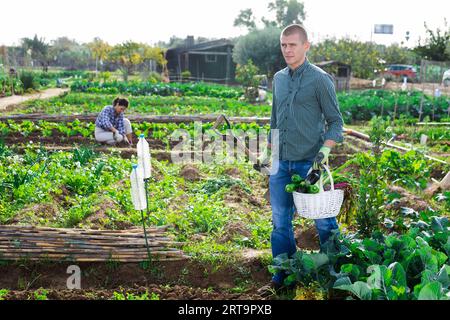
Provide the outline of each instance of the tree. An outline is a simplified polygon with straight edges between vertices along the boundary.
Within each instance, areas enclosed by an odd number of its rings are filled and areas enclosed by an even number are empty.
[[[30,53],[32,59],[38,61],[42,66],[44,71],[46,72],[49,61],[49,44],[45,43],[45,39],[41,38],[39,39],[36,34],[33,39],[29,38],[22,38],[21,42],[23,47],[25,51]]]
[[[133,73],[135,67],[144,61],[140,51],[141,47],[140,44],[132,41],[128,41],[121,44],[114,46],[109,55],[110,60],[118,64],[122,72],[123,78],[126,81],[129,75]]]
[[[148,79],[148,71],[155,71],[154,67],[151,66],[160,66],[162,71],[166,72],[167,61],[165,58],[165,49],[157,47],[152,47],[145,44],[141,44],[142,48],[142,59],[144,66],[144,71],[143,75]]]
[[[306,15],[303,2],[300,2],[296,0],[276,0],[268,4],[268,10],[275,13],[275,20],[271,20],[264,17],[261,18],[264,28],[277,27],[281,29],[291,24],[297,23],[298,24],[302,24],[305,19]],[[255,31],[257,27],[255,22],[255,18],[251,9],[245,9],[240,11],[239,15],[234,19],[234,26],[242,26],[247,28],[249,32]]]
[[[434,31],[428,28],[426,22],[424,22],[424,26],[429,37],[425,41],[425,42],[422,46],[419,39],[418,46],[414,48],[415,52],[424,59],[428,60],[441,61],[450,61],[450,51],[449,47],[450,37],[450,28],[447,27],[447,22],[445,18],[444,23],[445,30],[443,34],[441,34],[441,31],[438,27],[436,31]]]
[[[90,58],[90,52],[88,48],[67,37],[61,37],[52,41],[49,50],[49,59],[52,60],[55,65],[64,67],[72,70],[74,69],[85,68],[89,64]]]
[[[302,24],[305,19],[306,14],[304,10],[304,4],[295,0],[276,0],[268,4],[269,11],[275,11],[276,15],[275,23],[278,27],[282,29],[287,26],[291,24]],[[273,25],[269,20],[262,20],[267,25]]]
[[[381,53],[375,44],[367,42],[361,42],[346,38],[337,40],[335,39],[327,39],[317,44],[313,45],[308,53],[308,57],[311,62],[315,63],[323,61],[336,60],[348,64],[352,66],[352,73],[355,77],[364,78],[369,78],[373,76],[375,70],[380,70],[383,66]]]
[[[255,18],[253,15],[252,9],[248,8],[248,9],[241,10],[238,16],[238,17],[235,18],[233,26],[238,27],[245,27],[250,31],[254,30],[256,27]]]
[[[8,48],[6,46],[2,45],[1,47],[0,45],[0,65],[7,65],[8,63]]]
[[[97,75],[98,71],[98,65],[99,61],[101,62],[105,61],[108,57],[108,56],[112,49],[112,47],[106,42],[97,37],[92,40],[93,41],[87,44],[92,54],[92,55],[96,62],[95,65],[95,70]]]
[[[275,72],[279,70],[285,66],[284,58],[283,58],[280,47],[280,36],[281,30],[276,27],[268,27],[262,30],[258,29],[251,32],[245,36],[240,37],[235,46],[233,52],[233,59],[237,64],[244,65],[250,60],[264,73],[271,77],[273,76]]]
[[[259,73],[258,67],[256,67],[250,58],[245,65],[238,64],[236,68],[236,80],[244,86],[244,95],[246,100],[251,103],[255,102],[258,97],[259,92],[258,91],[258,86],[262,78],[262,77]]]
[[[397,44],[393,44],[387,47],[383,46],[384,45],[379,46],[379,50],[381,53],[382,59],[388,64],[416,64],[417,60],[417,56],[412,50],[405,47],[402,47]]]
[[[140,67],[144,67],[148,66],[150,61],[154,61],[158,65],[164,68],[167,62],[164,56],[164,50],[157,47],[152,47],[142,43],[139,43],[128,41],[121,44],[114,46],[110,52],[109,57],[110,60],[118,65],[122,72],[124,80],[128,80],[128,75],[132,74],[136,70]]]

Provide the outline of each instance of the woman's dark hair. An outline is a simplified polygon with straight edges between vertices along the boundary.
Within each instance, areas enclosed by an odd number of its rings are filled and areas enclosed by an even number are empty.
[[[123,98],[118,97],[113,100],[113,106],[114,106],[118,105],[123,106],[127,108],[129,104],[129,103],[128,99],[124,98]]]

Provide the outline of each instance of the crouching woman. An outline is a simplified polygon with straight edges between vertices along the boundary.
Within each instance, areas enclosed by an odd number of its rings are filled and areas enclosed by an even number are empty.
[[[97,118],[95,124],[95,137],[96,141],[113,145],[124,142],[132,146],[132,129],[130,121],[124,117],[124,111],[128,108],[129,102],[126,98],[118,98],[114,99],[114,100],[112,105],[105,106]]]

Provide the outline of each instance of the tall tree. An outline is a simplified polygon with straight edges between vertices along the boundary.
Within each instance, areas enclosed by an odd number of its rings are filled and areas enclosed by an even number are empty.
[[[51,41],[51,45],[49,49],[49,59],[53,60],[54,64],[60,66],[65,67],[70,69],[74,69],[80,65],[77,54],[75,54],[78,50],[80,45],[74,40],[70,39],[67,37],[60,37]]]
[[[98,37],[95,37],[92,42],[88,43],[87,45],[91,51],[92,57],[96,60],[95,67],[96,75],[98,72],[98,63],[101,62],[105,61],[108,57],[109,53],[111,52],[112,48],[108,43],[102,40]]]
[[[270,21],[263,18],[264,25],[275,25],[282,29],[287,26],[294,23],[302,24],[305,19],[306,14],[304,8],[304,4],[295,0],[276,0],[273,2],[269,2],[268,7],[269,11],[273,12],[274,11],[276,15],[275,21]]]
[[[22,41],[22,46],[25,50],[31,54],[32,59],[39,62],[43,68],[46,72],[49,61],[49,45],[46,43],[44,38],[38,38],[36,34],[33,39],[29,38],[22,38],[21,43]]]
[[[131,73],[132,74],[137,65],[143,62],[143,57],[140,51],[141,45],[138,43],[131,41],[127,41],[113,47],[109,55],[109,59],[119,65],[122,72],[123,78],[126,81]]]
[[[280,29],[276,27],[269,27],[262,29],[257,29],[244,36],[240,37],[235,46],[233,52],[233,60],[238,64],[243,65],[247,64],[248,60],[252,60],[255,65],[265,74],[271,77],[275,74],[274,73],[284,67],[285,63],[280,48]]]
[[[449,28],[446,20],[444,20],[444,26],[445,30],[442,34],[441,31],[438,27],[436,31],[434,31],[428,28],[428,27],[425,21],[424,25],[428,36],[423,45],[422,45],[420,39],[418,45],[418,46],[414,48],[414,51],[423,58],[428,60],[441,61],[450,61],[450,51],[449,47],[450,39],[450,28]]]
[[[9,61],[8,60],[8,49],[5,45],[1,45],[3,46],[0,46],[0,64],[5,65],[7,65]]]
[[[159,65],[161,66],[165,66],[167,64],[167,60],[165,58],[164,50],[158,47],[152,47],[148,45],[144,44],[141,44],[142,48],[142,58],[143,62],[154,61]]]
[[[245,27],[250,31],[254,30],[256,28],[255,17],[254,18],[252,9],[248,8],[240,11],[239,15],[235,18],[233,26],[238,27]]]
[[[276,0],[269,3],[268,8],[270,12],[275,12],[275,20],[272,20],[265,17],[260,18],[265,28],[276,27],[282,29],[288,25],[295,23],[302,24],[305,19],[306,15],[303,2],[295,0]],[[254,31],[257,27],[252,9],[242,9],[234,21],[234,26],[247,28],[249,32]]]

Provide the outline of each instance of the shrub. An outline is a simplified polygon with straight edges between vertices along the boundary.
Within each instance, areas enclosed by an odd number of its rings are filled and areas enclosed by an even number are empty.
[[[23,85],[23,89],[26,91],[30,89],[35,90],[39,89],[40,86],[37,80],[38,80],[36,76],[33,72],[26,71],[22,71],[19,75],[19,78]]]

